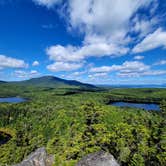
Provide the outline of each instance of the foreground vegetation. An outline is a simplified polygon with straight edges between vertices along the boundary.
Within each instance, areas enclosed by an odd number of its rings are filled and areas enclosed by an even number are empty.
[[[161,166],[166,165],[166,89],[114,89],[92,92],[89,91],[61,88],[62,89],[29,87],[20,88],[19,86],[9,86],[5,88],[6,85],[2,85],[0,95],[2,97],[19,95],[29,99],[26,103],[12,104],[0,103],[0,132],[5,132],[13,137],[7,143],[0,146],[0,165],[18,163],[30,153],[38,148],[43,146],[47,147],[48,152],[55,155],[55,166],[67,165],[72,166],[81,158],[86,154],[97,151],[101,149],[108,151],[123,165],[138,166],[150,165],[155,166]],[[147,111],[130,108],[117,108],[106,104],[113,100],[116,101],[121,100],[125,101],[150,102],[160,103],[162,111],[158,112],[152,111]]]

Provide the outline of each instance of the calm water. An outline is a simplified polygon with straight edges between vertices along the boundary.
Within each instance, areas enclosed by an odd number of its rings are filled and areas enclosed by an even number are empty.
[[[0,103],[6,102],[9,103],[18,103],[26,101],[27,100],[20,97],[10,97],[8,98],[0,98]]]
[[[112,103],[111,104],[111,105],[121,107],[125,107],[138,108],[143,109],[148,111],[151,110],[160,111],[160,108],[158,104],[148,103],[136,103],[122,102],[114,102]]]

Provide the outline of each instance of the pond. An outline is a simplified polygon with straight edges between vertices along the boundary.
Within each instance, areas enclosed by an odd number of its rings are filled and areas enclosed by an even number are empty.
[[[0,98],[0,103],[6,103],[4,102],[11,103],[20,103],[26,101],[26,99],[19,97],[11,97],[7,98]]]
[[[156,111],[160,111],[160,108],[158,104],[152,103],[137,103],[123,102],[112,102],[111,105],[119,107],[123,107],[138,108],[143,109],[148,111],[152,110]]]

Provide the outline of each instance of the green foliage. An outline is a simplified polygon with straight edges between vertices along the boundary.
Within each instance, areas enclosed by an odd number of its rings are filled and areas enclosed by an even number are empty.
[[[154,102],[159,103],[162,101],[160,100],[166,99],[166,89],[154,88],[135,88],[131,89],[125,88],[127,89],[122,89],[118,88],[120,89],[114,89],[110,90],[108,94],[110,100],[115,101],[119,100],[121,101],[138,102]]]
[[[135,153],[133,157],[130,165],[133,166],[144,166],[145,165],[144,160],[144,159],[141,155],[136,153],[136,155]]]
[[[27,87],[23,89],[16,87],[15,91],[11,87],[0,92],[1,96],[9,96],[15,94],[20,95],[29,99],[28,102],[17,104],[0,103],[0,131],[10,134],[12,137],[6,144],[0,145],[0,165],[12,164],[19,162],[30,153],[40,147],[45,146],[48,152],[55,155],[55,166],[74,166],[77,161],[88,153],[95,152],[101,149],[112,153],[121,165],[140,166],[148,165],[157,166],[161,166],[166,165],[166,141],[165,102],[166,91],[161,89],[142,89],[139,91],[138,89],[128,90],[111,90],[98,92],[94,92],[60,88],[62,89],[55,89]],[[146,111],[130,108],[118,108],[105,104],[110,100],[125,99],[136,100],[137,96],[140,101],[160,101],[159,98],[164,99],[161,104],[161,112]],[[148,94],[151,98],[148,100]]]
[[[163,100],[160,104],[160,106],[163,116],[166,116],[166,100]]]

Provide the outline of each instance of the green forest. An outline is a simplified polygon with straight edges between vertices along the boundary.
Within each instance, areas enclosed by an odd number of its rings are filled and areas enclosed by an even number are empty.
[[[0,166],[10,165],[21,161],[28,155],[40,147],[46,147],[49,154],[53,154],[55,157],[55,166],[74,166],[81,158],[87,154],[101,150],[110,152],[122,166],[162,166],[166,165],[166,89],[153,88],[131,89],[110,88],[86,89],[66,87],[57,88],[51,87],[36,87],[32,86],[2,84],[0,87],[0,97],[20,96],[28,100],[26,102],[14,104],[8,103],[0,103],[0,141],[10,136],[9,140],[5,143],[0,145]],[[140,109],[123,107],[125,108],[116,107],[109,104],[112,101],[148,102],[154,102],[160,105],[161,111],[148,111]]]

